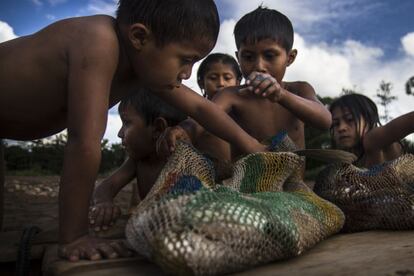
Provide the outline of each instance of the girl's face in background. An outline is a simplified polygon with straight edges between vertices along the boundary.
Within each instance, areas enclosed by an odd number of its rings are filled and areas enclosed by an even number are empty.
[[[332,111],[332,127],[333,139],[337,148],[350,151],[358,144],[365,131],[365,121],[361,116],[360,123],[360,130],[358,134],[357,124],[352,114],[348,108],[335,107]]]
[[[204,76],[203,81],[203,87],[208,99],[212,99],[217,92],[217,91],[226,87],[239,85],[241,83],[237,79],[236,73],[234,71],[231,65],[227,64],[223,64],[222,62],[218,62],[209,65],[209,69]]]

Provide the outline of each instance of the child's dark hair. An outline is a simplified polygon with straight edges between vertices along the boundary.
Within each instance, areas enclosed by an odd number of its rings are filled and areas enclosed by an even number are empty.
[[[361,133],[361,129],[360,118],[362,117],[366,124],[367,130],[370,130],[381,125],[379,118],[378,110],[376,104],[368,97],[357,93],[353,93],[342,96],[337,99],[333,101],[329,108],[331,113],[336,108],[340,108],[341,110],[348,109],[351,114],[356,125],[356,129],[357,133]],[[356,150],[360,153],[359,156],[361,158],[364,153],[362,142],[360,138],[359,144],[356,146]],[[335,143],[333,139],[333,126],[330,130],[332,139],[332,144],[335,148]]]
[[[272,39],[278,43],[288,52],[292,49],[294,37],[293,27],[291,21],[283,14],[275,10],[266,8],[259,6],[257,9],[243,16],[236,24],[234,31],[235,40],[237,49],[240,49],[241,44],[252,44],[265,39]]]
[[[237,80],[238,81],[240,82],[242,78],[242,73],[238,64],[236,60],[231,56],[227,54],[221,53],[215,53],[208,55],[201,63],[198,69],[197,74],[197,81],[199,86],[203,91],[203,96],[205,97],[207,96],[204,90],[203,89],[203,84],[205,75],[210,69],[211,65],[216,63],[220,63],[231,66]]]
[[[142,115],[145,121],[147,126],[152,124],[157,117],[163,117],[167,122],[169,126],[173,126],[186,119],[187,115],[175,108],[170,105],[162,100],[149,90],[144,88],[138,88],[129,93],[128,96],[121,101],[118,108],[119,112],[123,111],[129,104],[133,107],[135,111]]]
[[[141,23],[147,26],[153,33],[158,44],[162,46],[169,42],[188,41],[193,41],[197,38],[209,41],[216,42],[220,23],[217,8],[213,0],[119,0],[118,7],[116,14],[117,20],[122,23],[128,24]]]

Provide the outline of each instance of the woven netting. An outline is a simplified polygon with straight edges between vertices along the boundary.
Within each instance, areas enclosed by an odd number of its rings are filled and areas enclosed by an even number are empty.
[[[414,155],[410,154],[406,154],[393,161],[372,167],[369,169],[362,169],[350,164],[337,164],[329,166],[320,173],[317,178],[314,189],[317,194],[335,204],[342,209],[346,218],[344,230],[351,232],[378,229],[401,230],[414,229]]]
[[[187,144],[179,143],[176,149],[163,170],[153,188],[143,202],[137,207],[127,225],[126,234],[128,241],[135,250],[153,260],[168,273],[187,275],[212,275],[233,272],[277,260],[299,255],[323,239],[339,231],[343,225],[344,217],[339,208],[317,196],[300,179],[300,167],[303,163],[298,155],[288,152],[271,152],[248,155],[235,163],[232,177],[221,184],[214,184],[214,170],[211,162]]]

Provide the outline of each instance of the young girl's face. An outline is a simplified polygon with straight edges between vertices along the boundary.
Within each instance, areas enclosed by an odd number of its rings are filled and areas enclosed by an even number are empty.
[[[332,127],[333,139],[337,148],[345,150],[352,150],[359,142],[365,131],[365,121],[361,116],[360,123],[360,130],[358,134],[357,124],[351,112],[346,108],[337,107],[332,110]]]
[[[217,92],[217,91],[226,87],[239,85],[236,74],[233,69],[231,65],[218,62],[210,65],[208,70],[204,76],[203,81],[204,89],[208,99],[212,99]]]

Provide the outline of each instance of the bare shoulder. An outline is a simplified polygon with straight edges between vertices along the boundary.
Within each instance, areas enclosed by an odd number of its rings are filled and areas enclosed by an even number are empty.
[[[70,39],[69,46],[73,49],[81,51],[88,50],[92,50],[96,52],[104,49],[109,50],[118,50],[119,42],[115,19],[109,16],[99,15],[91,16],[69,19],[69,22],[61,21],[57,26],[63,30]]]
[[[227,87],[221,90],[213,97],[212,101],[223,109],[228,112],[229,111],[236,105],[238,105],[241,101],[241,97],[239,94],[239,86],[234,86],[230,87]]]
[[[295,95],[307,98],[312,97],[313,99],[316,95],[314,88],[307,82],[303,81],[296,81],[292,82],[283,82],[283,84],[284,88]]]
[[[231,87],[227,87],[219,91],[213,98],[213,102],[220,101],[224,101],[222,100],[229,101],[234,101],[240,98],[239,91],[239,86],[233,86]]]

